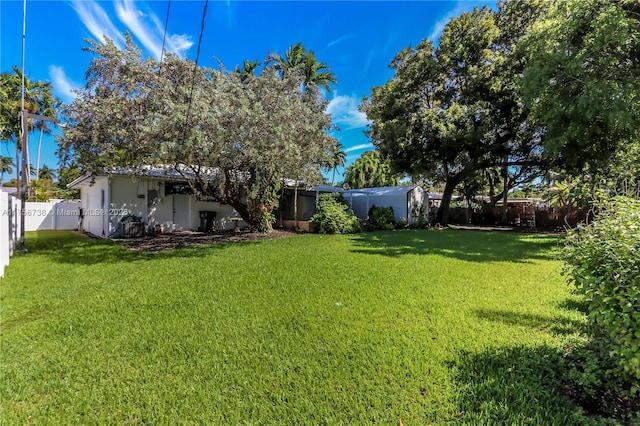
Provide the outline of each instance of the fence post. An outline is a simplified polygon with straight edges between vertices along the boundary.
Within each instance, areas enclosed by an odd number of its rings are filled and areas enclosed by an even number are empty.
[[[0,192],[0,277],[4,277],[4,269],[9,263],[11,240],[10,229],[9,222],[13,219],[9,208],[9,194],[5,192]]]

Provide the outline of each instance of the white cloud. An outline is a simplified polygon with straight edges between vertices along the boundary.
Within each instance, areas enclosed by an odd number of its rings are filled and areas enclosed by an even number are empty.
[[[142,44],[143,46],[147,48],[156,59],[160,59],[162,48],[162,39],[157,37],[154,33],[143,20],[143,16],[140,11],[136,8],[134,3],[129,1],[116,1],[114,5],[117,15],[120,20]]]
[[[370,150],[374,149],[374,145],[371,143],[364,143],[366,144],[361,144],[350,147],[344,150],[346,153],[350,153],[355,151],[366,150]]]
[[[95,0],[72,0],[72,5],[84,25],[98,40],[105,42],[104,36],[112,39],[119,48],[123,48],[125,41],[124,33],[127,29],[154,58],[160,59],[162,51],[162,41],[164,33],[164,23],[154,13],[146,14],[137,7],[134,1],[118,0],[114,2],[115,13],[120,23],[124,24],[125,28],[121,30],[117,28],[105,10]],[[193,45],[192,36],[181,34],[166,34],[165,49],[183,58],[186,53]]]
[[[427,38],[435,44],[442,33],[447,23],[453,18],[458,16],[464,12],[471,11],[475,6],[479,6],[480,4],[476,2],[464,0],[459,0],[456,4],[456,6],[452,9],[439,20],[435,24],[431,33]]]
[[[115,44],[121,48],[124,44],[125,39],[123,35],[112,22],[109,16],[101,6],[97,2],[93,1],[73,0],[71,4],[85,26],[94,37],[104,43],[106,43],[105,36],[114,41]]]
[[[167,34],[164,47],[166,51],[171,52],[182,58],[184,58],[187,52],[194,44],[190,35],[182,34]],[[153,22],[158,35],[158,39],[157,44],[159,53],[162,46],[161,41],[165,31],[164,24],[155,14],[151,14],[149,17]],[[149,28],[148,31],[152,31]]]
[[[357,128],[366,127],[369,123],[364,113],[358,110],[359,101],[356,97],[340,96],[337,93],[329,103],[326,111],[331,115],[334,122],[346,130]]]
[[[176,54],[181,57],[184,57],[187,51],[192,47],[194,43],[189,35],[183,35],[173,34],[168,37],[167,41],[168,45],[167,50]]]
[[[369,53],[365,62],[364,70],[365,72],[368,71],[370,65],[372,60],[376,53],[376,49],[371,49],[369,52]]]
[[[352,38],[352,35],[346,35],[339,37],[332,41],[327,44],[327,48],[330,47],[331,47],[337,44]]]
[[[73,90],[81,88],[82,84],[76,82],[68,78],[63,68],[52,64],[49,68],[49,74],[54,90],[58,97],[62,99],[66,103],[70,103],[75,99],[76,95]]]

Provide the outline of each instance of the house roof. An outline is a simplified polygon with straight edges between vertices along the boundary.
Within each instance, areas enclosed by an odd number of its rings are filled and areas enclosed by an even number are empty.
[[[172,165],[167,165],[151,166],[150,165],[139,167],[115,167],[105,168],[103,172],[97,174],[96,176],[135,176],[159,179],[169,179],[179,181],[185,181],[186,179],[195,177],[195,172],[189,167],[184,165],[180,165],[180,172]],[[308,186],[302,182],[291,179],[285,179],[285,186],[289,188],[293,188],[297,185],[307,191],[330,192],[344,192],[342,188],[326,185],[322,185]],[[67,185],[68,189],[76,189],[82,186],[93,183],[93,176],[89,173],[78,178]],[[205,173],[208,172],[212,178],[217,174],[215,169],[204,169]]]
[[[165,165],[151,166],[148,165],[139,167],[114,167],[106,168],[101,172],[95,175],[86,174],[78,178],[67,185],[68,189],[75,189],[88,183],[92,183],[94,176],[135,176],[160,179],[182,180],[183,181],[189,178],[194,178],[196,174],[190,167],[183,165],[179,166],[180,171],[176,170],[175,166],[171,165]],[[204,169],[205,173],[207,172],[212,176],[216,175],[214,169]]]

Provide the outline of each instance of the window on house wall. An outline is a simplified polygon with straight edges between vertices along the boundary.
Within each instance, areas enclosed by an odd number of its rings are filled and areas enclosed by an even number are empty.
[[[165,195],[180,194],[193,194],[193,190],[187,183],[175,182],[166,182],[165,185]]]

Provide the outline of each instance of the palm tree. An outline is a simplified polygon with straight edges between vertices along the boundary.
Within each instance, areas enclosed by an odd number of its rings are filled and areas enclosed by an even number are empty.
[[[29,163],[26,165],[28,177],[29,176],[36,177],[35,170],[33,164]]]
[[[14,65],[13,69],[14,73],[2,73],[0,80],[2,87],[0,91],[0,100],[2,116],[0,123],[0,139],[5,140],[16,140],[16,161],[19,162],[20,155],[29,155],[25,150],[23,154],[22,123],[20,113],[23,107],[23,81],[24,83],[24,110],[31,113],[53,118],[55,114],[55,110],[59,103],[53,95],[51,83],[42,81],[32,81],[27,78],[18,67]],[[27,122],[27,133],[39,126],[42,133],[49,130],[43,120],[36,120],[29,118]],[[28,188],[29,175],[27,174],[25,180]]]
[[[265,61],[267,66],[271,66],[278,71],[284,76],[296,70],[301,70],[303,66],[305,57],[307,53],[301,42],[289,47],[285,54],[285,58],[276,53],[272,53],[268,55]]]
[[[332,167],[333,171],[331,185],[333,186],[335,183],[335,176],[337,168],[345,165],[346,159],[346,153],[343,149],[344,147],[339,141],[331,154]]]
[[[250,61],[246,59],[243,61],[242,68],[236,65],[235,72],[240,75],[241,81],[245,82],[244,81],[251,76],[255,76],[256,71],[260,64],[259,60]]]
[[[43,93],[42,105],[43,109],[40,115],[48,117],[54,117],[56,112],[56,108],[59,106],[59,102],[48,92]],[[51,135],[51,130],[47,124],[47,121],[43,120],[38,120],[35,125],[36,128],[40,130],[37,153],[36,164],[36,176],[40,175],[39,171],[40,165],[40,157],[42,141],[43,134]]]
[[[319,87],[323,87],[329,93],[331,89],[330,84],[336,84],[336,79],[334,74],[330,71],[328,65],[317,60],[314,51],[307,51],[301,42],[289,47],[284,57],[276,53],[268,55],[265,63],[280,73],[283,77],[292,74],[299,74],[303,79],[303,85],[306,92],[316,94]]]
[[[391,185],[398,185],[400,181],[400,176],[393,173],[390,164],[380,156],[379,151],[366,151],[353,163],[347,168],[345,176],[345,182],[352,188],[358,188],[377,187]]]
[[[13,159],[10,157],[0,156],[0,186],[2,186],[3,178],[5,173],[9,173],[9,174],[13,172],[13,168],[12,167],[14,166]]]
[[[55,171],[50,168],[45,164],[43,164],[42,168],[40,168],[38,176],[38,179],[47,180],[52,180],[54,179],[56,175]]]
[[[304,84],[306,90],[314,89],[318,87],[323,87],[327,92],[331,93],[331,88],[330,84],[336,84],[337,82],[334,74],[329,71],[329,66],[326,64],[321,62],[316,59],[314,51],[309,51],[305,59],[304,66]]]
[[[21,120],[19,115],[22,107],[22,81],[23,77],[22,72],[18,67],[13,66],[14,73],[2,73],[0,76],[0,106],[2,114],[2,118],[0,122],[0,139],[5,140],[14,139],[18,144],[18,149],[21,149],[21,142],[20,138],[21,130]],[[59,103],[53,96],[51,83],[42,81],[31,81],[25,75],[24,79],[25,85],[25,102],[24,106],[26,111],[44,116],[51,117],[55,116],[55,110]],[[28,120],[28,131],[32,131],[36,125],[32,120]]]

